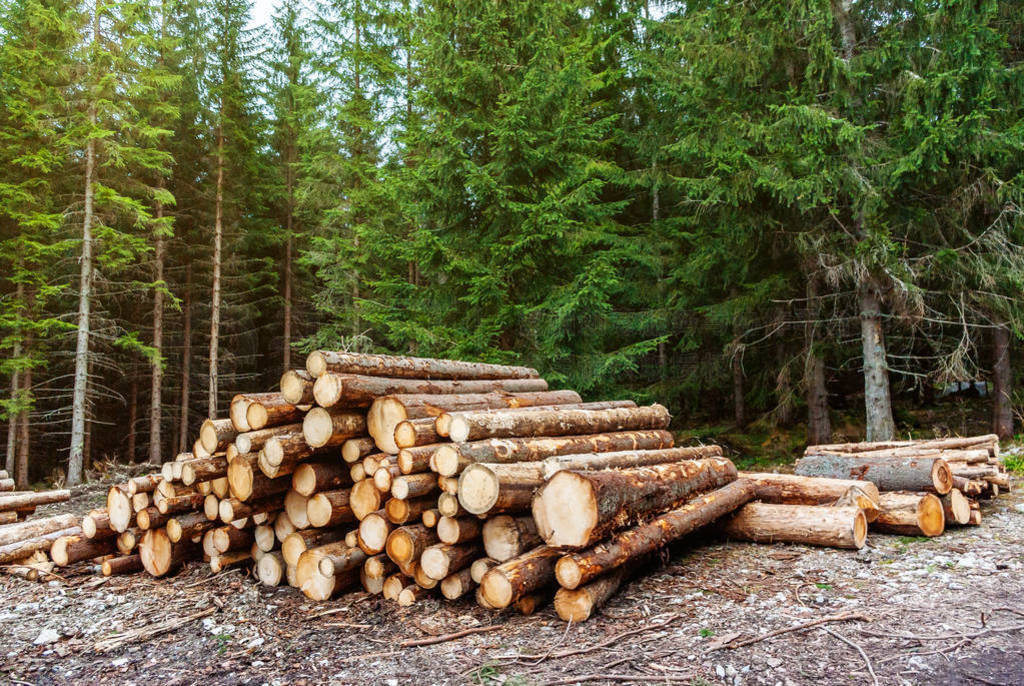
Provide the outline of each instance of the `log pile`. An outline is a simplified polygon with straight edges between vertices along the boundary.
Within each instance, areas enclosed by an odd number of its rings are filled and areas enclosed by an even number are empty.
[[[227,417],[204,421],[191,450],[163,464],[160,471],[109,488],[106,505],[79,520],[38,520],[38,527],[22,533],[37,543],[18,549],[17,562],[47,547],[56,566],[97,559],[104,575],[146,572],[156,577],[170,574],[189,561],[204,560],[213,572],[244,566],[266,586],[291,585],[313,600],[324,600],[357,586],[407,607],[427,597],[472,598],[486,608],[530,613],[551,600],[560,618],[585,621],[668,544],[704,527],[734,539],[854,548],[863,547],[869,528],[899,533],[931,531],[953,517],[971,519],[978,510],[955,486],[958,479],[996,485],[998,445],[978,439],[959,445],[818,446],[804,458],[822,457],[833,473],[787,475],[738,472],[717,446],[674,447],[667,408],[624,401],[584,402],[575,391],[549,390],[535,369],[457,361],[318,351],[309,356],[306,369],[285,372],[278,392],[243,394],[234,397]]]

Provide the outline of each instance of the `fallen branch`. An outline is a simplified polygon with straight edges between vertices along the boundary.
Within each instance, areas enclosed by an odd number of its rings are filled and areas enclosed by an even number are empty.
[[[725,648],[734,649],[746,646],[784,634],[803,630],[827,623],[846,621],[871,621],[871,618],[861,613],[846,612],[820,618],[812,621],[768,632],[759,636],[736,642],[732,642],[712,648],[706,652],[711,652]]]
[[[846,638],[826,627],[822,627],[823,631],[845,643],[857,650],[859,652],[865,663],[868,671],[872,679],[874,686],[878,686],[878,679],[873,669],[872,663],[866,653],[860,645],[851,640]]]
[[[635,629],[624,631],[594,645],[588,647],[548,654],[521,655],[513,655],[499,656],[493,659],[532,660],[542,661],[546,659],[558,659],[587,653],[595,651],[617,642],[626,637],[651,630],[663,628],[680,618],[680,614],[672,614],[661,623],[642,626]]]
[[[409,647],[426,646],[458,639],[473,634],[489,632],[503,628],[504,625],[488,625],[490,626],[468,628],[460,631],[422,639],[410,639],[399,643],[399,647]]]
[[[98,652],[107,652],[118,648],[131,642],[148,639],[177,629],[196,620],[204,618],[216,612],[218,607],[211,607],[194,614],[155,623],[125,632],[110,636],[96,643],[93,648]]]
[[[543,686],[559,686],[571,684],[610,681],[620,683],[643,682],[668,683],[693,683],[693,676],[673,675],[649,675],[629,674],[597,673],[570,677],[547,682],[543,682]]]

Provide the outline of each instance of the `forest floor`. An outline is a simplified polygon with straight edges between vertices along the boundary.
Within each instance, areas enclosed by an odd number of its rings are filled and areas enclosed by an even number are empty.
[[[981,527],[956,528],[935,539],[870,535],[868,547],[858,552],[789,545],[764,545],[691,539],[675,545],[662,566],[624,587],[595,618],[579,626],[562,623],[549,606],[531,617],[487,612],[468,599],[452,603],[429,599],[407,608],[359,592],[325,603],[312,603],[291,588],[264,588],[241,570],[211,577],[207,566],[194,563],[173,578],[157,580],[143,575],[103,578],[87,565],[60,570],[63,579],[38,584],[0,576],[0,682],[39,684],[385,684],[482,684],[525,685],[591,683],[774,684],[1021,684],[1024,680],[1024,487],[1018,476],[1015,491],[985,505]],[[403,647],[400,642],[447,634],[471,627],[496,628],[427,647]],[[84,513],[102,498],[99,488],[78,495],[72,504]],[[829,622],[772,636],[768,634],[818,620]]]

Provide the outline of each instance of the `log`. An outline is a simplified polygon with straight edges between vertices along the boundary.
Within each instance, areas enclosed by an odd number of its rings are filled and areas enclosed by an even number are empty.
[[[438,487],[442,492],[458,496],[459,482],[458,477],[451,477],[437,476],[436,481]]]
[[[198,482],[209,481],[218,478],[227,476],[229,463],[225,455],[215,455],[208,458],[194,459],[181,463],[180,479],[184,485],[191,486]]]
[[[349,468],[344,464],[333,462],[311,462],[298,465],[292,475],[292,488],[301,495],[309,496],[319,491],[331,490],[343,487],[350,487],[353,483],[350,477]]]
[[[554,590],[549,587],[534,593],[525,595],[517,599],[513,604],[514,609],[520,614],[524,616],[529,616],[533,614],[538,610],[550,603],[554,595]]]
[[[215,420],[207,419],[201,424],[199,440],[207,453],[214,454],[225,449],[229,443],[233,442],[238,433],[229,417]]]
[[[311,526],[316,527],[336,526],[341,523],[353,522],[357,521],[350,503],[351,489],[337,489],[318,493],[307,500],[307,518]]]
[[[732,462],[724,458],[704,459],[629,469],[594,472],[572,471],[557,472],[538,492],[533,503],[532,512],[542,538],[548,545],[583,547],[591,545],[640,516],[666,509],[697,492],[720,487],[736,479],[737,471]]]
[[[18,521],[19,517],[18,511],[11,511],[7,512],[0,512],[0,525],[5,524],[9,524]]]
[[[346,533],[343,539],[348,547],[358,547],[358,529],[352,529]]]
[[[880,514],[871,527],[881,532],[905,535],[934,537],[943,533],[945,522],[942,504],[936,496],[932,494],[885,492],[880,495]]]
[[[119,486],[112,486],[108,491],[106,502],[106,507],[108,514],[110,528],[115,532],[119,533],[124,531],[133,523],[135,514],[131,504],[130,496]]]
[[[449,493],[441,493],[438,497],[438,510],[443,516],[452,517],[458,517],[469,513],[461,507],[458,497]]]
[[[414,604],[423,598],[430,596],[430,589],[423,587],[416,583],[406,586],[400,593],[397,599],[398,605],[402,607],[408,607]]]
[[[54,563],[60,566],[65,566],[82,560],[86,560],[114,553],[117,548],[115,539],[89,539],[80,534],[61,536],[54,541],[50,550],[50,556]]]
[[[547,391],[547,382],[539,378],[523,379],[469,380],[447,380],[407,379],[328,372],[318,377],[314,384],[314,397],[318,405],[326,408],[333,407],[344,400],[344,405],[350,407],[368,407],[379,397],[400,394],[436,395],[457,394],[475,394],[493,392],[530,392]]]
[[[393,528],[383,509],[366,515],[360,522],[358,532],[358,544],[368,555],[375,555],[385,550],[387,539]]]
[[[228,480],[230,496],[241,501],[248,501],[256,499],[261,499],[285,493],[291,488],[292,479],[290,475],[271,478],[262,473],[255,470],[248,455],[242,455],[233,459],[229,465]]]
[[[656,517],[646,523],[618,532],[607,540],[588,549],[568,554],[556,563],[556,577],[561,586],[571,589],[587,584],[609,571],[640,559],[676,540],[696,530],[709,524],[744,505],[755,497],[755,488],[750,482],[741,479],[698,497],[677,508]]]
[[[722,531],[732,539],[768,543],[783,542],[851,549],[861,549],[866,541],[868,523],[861,509],[857,507],[829,507],[798,505],[784,505],[761,503],[751,503],[746,505],[725,523]]]
[[[82,534],[79,526],[73,526],[68,528],[53,531],[35,537],[13,542],[6,545],[0,546],[0,564],[11,564],[30,556],[37,551],[49,551],[56,540],[66,536],[73,536]]]
[[[532,516],[517,516],[501,515],[487,519],[483,525],[481,533],[485,550],[488,557],[499,563],[512,559],[538,546],[543,542],[537,530],[537,526]]]
[[[211,481],[211,490],[213,494],[219,498],[224,498],[229,496],[229,483],[226,476],[215,479]]]
[[[34,508],[42,505],[69,501],[71,494],[68,489],[36,492],[0,493],[0,511],[22,510],[28,508]]]
[[[101,566],[101,571],[104,576],[108,576],[131,574],[143,571],[143,566],[140,553],[122,556],[105,560]]]
[[[233,443],[234,449],[238,454],[255,453],[263,448],[267,440],[273,437],[291,434],[301,434],[302,430],[302,423],[296,423],[265,428],[257,431],[252,431],[238,434]]]
[[[280,394],[276,394],[271,398],[261,398],[250,403],[246,409],[246,420],[251,430],[258,430],[266,427],[300,422],[309,406],[303,408],[289,402]]]
[[[862,458],[858,456],[827,455],[808,455],[797,461],[795,470],[798,475],[834,478],[867,480],[873,482],[880,491],[910,490],[915,491],[933,491],[939,494],[946,494],[953,486],[953,476],[947,463],[939,458]]]
[[[446,599],[455,600],[463,596],[472,591],[477,587],[477,583],[472,579],[472,570],[470,565],[444,578],[440,584],[441,593]]]
[[[585,409],[590,410],[624,408],[636,407],[636,402],[629,400],[618,400],[616,401],[578,402],[547,405],[535,405],[527,407],[468,408],[461,411],[480,411],[492,413],[497,413],[521,410],[538,411],[568,409]],[[451,420],[458,414],[459,410],[445,411],[435,418],[435,429],[438,435],[447,439],[450,435]],[[671,444],[660,447],[671,447]]]
[[[351,489],[350,496],[350,505],[354,514],[357,519],[361,520],[370,513],[379,510],[384,500],[383,496],[374,484],[372,480],[364,480],[355,483]]]
[[[412,562],[413,570],[413,581],[420,587],[426,589],[432,589],[438,586],[440,582],[440,580],[435,579],[426,574],[419,562]]]
[[[280,379],[280,393],[283,400],[293,405],[312,405],[315,401],[313,394],[314,379],[306,370],[287,370]]]
[[[429,471],[433,471],[431,467],[431,459],[434,454],[443,444],[432,444],[406,448],[399,450],[396,462],[401,474],[411,474]]]
[[[211,571],[216,574],[230,567],[243,564],[252,560],[250,551],[246,550],[242,550],[224,553],[212,556],[209,563]]]
[[[844,497],[851,487],[858,487],[877,505],[879,498],[878,488],[871,481],[766,473],[744,472],[740,471],[739,477],[750,481],[753,485],[757,500],[777,504],[812,505],[830,505]]]
[[[136,524],[139,529],[144,530],[164,526],[171,517],[171,514],[160,512],[158,508],[151,507],[136,513]]]
[[[286,538],[297,530],[295,526],[286,511],[280,511],[274,519],[273,525],[275,537],[277,541],[283,543]]]
[[[0,527],[0,547],[4,547],[55,532],[76,528],[79,519],[73,514],[67,513],[46,518],[31,520]],[[86,532],[86,520],[92,522],[92,514],[103,512],[95,510],[83,519],[82,534]],[[113,531],[110,536],[104,534],[101,538],[107,538],[112,537]],[[86,538],[98,538],[95,535]],[[110,529],[103,529],[104,532]]]
[[[451,518],[442,517],[438,520],[436,528],[439,540],[443,543],[453,545],[469,542],[480,538],[485,525],[480,519],[472,517]],[[533,547],[540,542],[538,538]]]
[[[306,414],[302,424],[302,432],[307,444],[314,448],[342,445],[348,439],[364,435],[367,431],[365,415],[361,413],[341,412],[332,413],[322,407],[312,409]]]
[[[214,494],[212,493],[204,497],[203,511],[208,520],[213,521],[219,519],[219,505],[220,499]]]
[[[342,542],[322,547],[323,555],[318,564],[319,573],[326,576],[337,575],[355,569],[363,564],[368,557],[359,547],[351,547]]]
[[[954,524],[965,525],[969,523],[971,510],[970,503],[968,500],[958,489],[954,488],[947,494],[940,498],[943,508],[945,522]]]
[[[344,533],[337,529],[302,529],[289,535],[282,544],[281,551],[283,559],[287,565],[297,565],[302,554],[308,549],[334,543],[343,539]]]
[[[620,567],[600,577],[581,587],[574,589],[560,588],[554,596],[554,606],[557,614],[564,621],[577,623],[585,621],[610,598],[614,595],[624,580],[625,574],[624,568]]]
[[[91,510],[86,516],[82,518],[81,524],[82,532],[87,538],[109,538],[116,537],[117,533],[111,528],[109,514],[105,508]],[[74,519],[73,515],[61,515],[70,519],[70,523],[66,523],[62,526],[54,528],[68,528],[74,525]],[[47,520],[34,520],[38,522]],[[6,529],[0,529],[0,531],[6,531]],[[25,538],[30,536],[22,536]]]
[[[197,438],[192,445],[192,452],[193,458],[206,458],[212,456],[213,453],[209,451],[204,447],[200,438]]]
[[[895,449],[904,447],[945,450],[952,449],[968,449],[983,445],[998,445],[999,441],[998,436],[994,434],[972,437],[952,437],[948,438],[900,441],[866,442],[835,444],[811,445],[805,451],[805,455],[818,454],[822,452],[851,453],[856,453]]]
[[[418,498],[435,494],[438,490],[437,476],[432,473],[423,473],[398,476],[392,480],[391,489],[392,498],[404,499]]]
[[[474,561],[470,568],[471,572],[471,577],[475,584],[479,584],[486,572],[500,563],[490,558],[485,557]]]
[[[243,395],[237,395],[233,397],[229,407],[229,417],[234,428],[239,432],[246,432],[250,430],[246,418],[246,412],[250,401]]]
[[[613,452],[628,450],[655,450],[672,447],[673,439],[671,432],[660,430],[646,431],[627,431],[590,435],[557,437],[488,439],[466,443],[444,444],[438,446],[434,455],[434,468],[441,476],[455,476],[468,464],[480,462],[489,463],[501,463],[536,462],[552,456]],[[718,448],[716,453],[709,452],[708,456],[721,455],[721,449],[710,445],[708,450]]]
[[[342,445],[342,458],[346,463],[353,464],[361,460],[366,456],[376,452],[376,444],[372,438],[363,436],[365,437],[352,438],[345,441]]]
[[[483,598],[490,606],[499,609],[506,608],[521,597],[549,585],[554,582],[555,575],[554,570],[556,562],[562,554],[557,548],[542,545],[490,569],[482,578],[480,584],[480,591]]]
[[[15,480],[10,478],[0,478],[0,492],[5,492],[14,491],[16,487]]]
[[[376,488],[383,493],[389,493],[395,477],[401,476],[400,467],[396,464],[390,464],[385,467],[378,467],[372,474],[372,479]],[[432,478],[436,487],[436,477]]]
[[[393,498],[387,501],[384,508],[386,516],[391,523],[398,525],[410,523],[420,518],[422,514],[433,507],[436,503],[436,499],[430,496],[413,499],[401,499]]]
[[[257,577],[264,586],[275,587],[279,585],[284,577],[285,569],[286,565],[280,552],[274,551],[267,551],[258,561],[256,567],[256,573]]]
[[[354,484],[365,479],[367,476],[361,463],[357,463],[350,465],[349,475],[351,480]]]
[[[487,513],[520,512],[529,510],[535,490],[544,484],[545,480],[543,467],[539,463],[503,464],[489,465],[478,463],[468,466],[461,474],[458,481],[458,502],[465,511],[478,516]],[[439,507],[443,514],[450,516],[443,508],[439,499]]]
[[[314,551],[309,549],[300,559],[300,563],[296,567],[296,580],[299,584],[300,589],[306,597],[316,601],[324,601],[348,588],[359,581],[359,569],[353,569],[335,576],[325,576],[319,573],[315,568],[308,574],[302,573],[306,566],[318,564],[318,560],[310,554]]]
[[[137,546],[139,536],[138,532],[142,529],[130,529],[118,535],[115,539],[115,544],[117,551],[123,555],[130,554]]]
[[[132,510],[136,513],[150,506],[151,501],[151,497],[149,493],[138,493],[130,497]],[[154,491],[152,499],[153,503],[158,505],[161,502],[167,498]]]
[[[421,516],[422,523],[429,528],[434,528],[439,522],[442,516],[437,508],[433,507],[424,511]]]
[[[212,530],[212,539],[213,548],[217,554],[221,554],[233,551],[248,550],[251,546],[253,542],[253,535],[251,530],[247,529],[238,529],[232,526],[221,526]]]
[[[427,547],[439,542],[436,531],[420,524],[415,525],[407,525],[394,529],[387,538],[385,549],[389,557],[399,565],[406,565],[413,561],[418,560]]]
[[[288,518],[295,528],[299,530],[307,528],[310,526],[308,519],[307,512],[308,497],[304,496],[293,490],[291,490],[286,493],[284,500],[284,509]]]
[[[540,377],[536,370],[525,367],[440,359],[328,351],[313,351],[307,358],[306,369],[312,377],[316,378],[328,372],[345,373],[417,379],[524,379]]]
[[[541,436],[558,436],[578,434],[615,432],[624,430],[665,429],[672,418],[665,407],[656,404],[647,407],[623,408],[600,410],[560,410],[495,413],[465,412],[453,418],[449,432],[451,440],[458,443],[490,438]]]
[[[139,493],[150,493],[155,490],[163,478],[161,474],[148,474],[130,478],[125,484],[125,490],[129,496],[133,496]]]
[[[184,538],[191,539],[194,535],[202,534],[216,526],[215,522],[208,519],[205,512],[188,512],[168,519],[166,526],[166,533],[170,542],[176,543]]]
[[[420,419],[406,420],[399,423],[395,430],[395,444],[401,449],[405,449],[439,443],[443,437],[439,436],[435,428],[435,420],[431,418],[422,418]]]
[[[400,572],[395,572],[386,578],[382,586],[382,594],[385,599],[390,600],[397,601],[402,590],[413,580]]]
[[[202,506],[206,497],[198,493],[191,493],[193,494],[182,495],[166,498],[162,500],[157,504],[156,509],[160,514],[166,515],[189,511],[193,511]]]
[[[451,574],[469,566],[483,554],[483,545],[478,541],[458,544],[437,543],[426,548],[419,559],[419,565],[425,575],[439,582]]]
[[[260,500],[241,501],[235,498],[227,498],[220,501],[218,505],[218,515],[222,522],[228,523],[260,513],[278,511],[281,507],[281,499],[274,496]]]
[[[433,395],[404,394],[381,397],[374,401],[367,415],[367,431],[381,451],[395,455],[400,450],[394,440],[394,431],[399,423],[406,420],[437,416],[446,411],[480,410],[541,405],[556,405],[581,402],[580,396],[573,391],[544,391],[540,392]]]
[[[319,450],[310,446],[301,432],[292,432],[268,438],[259,452],[261,457],[260,462],[274,467],[278,467],[284,464],[295,463],[309,458],[316,454],[324,454],[326,450]]]

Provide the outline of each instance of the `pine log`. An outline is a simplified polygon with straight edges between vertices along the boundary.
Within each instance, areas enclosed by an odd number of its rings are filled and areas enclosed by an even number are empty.
[[[441,581],[440,585],[441,593],[446,599],[455,600],[463,596],[472,591],[477,587],[477,583],[472,579],[472,570],[470,565],[458,571],[453,573]]]
[[[363,436],[365,437],[352,438],[345,441],[342,445],[342,458],[346,463],[353,464],[361,460],[366,456],[376,452],[376,444],[372,438]]]
[[[296,565],[296,579],[300,589],[307,598],[316,601],[324,601],[343,591],[359,581],[359,569],[353,569],[335,576],[324,576],[315,568],[307,574],[302,573],[306,566],[318,564],[318,559],[311,555],[313,549],[303,554],[298,565]]]
[[[191,460],[181,463],[180,480],[187,487],[199,482],[209,481],[227,475],[229,463],[225,455],[215,455],[208,458]]]
[[[397,599],[398,605],[402,607],[408,607],[431,594],[431,589],[422,587],[417,582],[406,586],[400,593]]]
[[[347,546],[351,548],[358,547],[358,528],[350,530],[346,533],[343,540]]]
[[[112,486],[108,491],[106,503],[106,507],[108,514],[110,528],[115,532],[119,533],[124,531],[133,523],[135,514],[131,504],[131,500],[126,491],[119,486]]]
[[[0,527],[0,548],[55,532],[77,528],[79,519],[73,514],[67,513],[46,518],[31,520]],[[82,533],[85,533],[85,520],[91,520],[89,515],[83,521]],[[87,538],[108,538],[112,536],[102,535],[104,536],[92,536]],[[102,511],[92,511],[96,513]]]
[[[302,423],[295,423],[264,428],[260,430],[241,433],[235,438],[233,445],[238,454],[255,453],[262,449],[269,438],[291,434],[302,434]]]
[[[554,596],[554,606],[557,614],[564,621],[577,623],[585,621],[590,618],[597,609],[604,605],[607,600],[613,596],[623,582],[625,575],[624,567],[619,567],[581,587],[574,589],[560,588]]]
[[[485,574],[492,568],[498,565],[499,562],[490,558],[485,557],[475,560],[470,567],[471,573],[471,577],[474,583],[479,584]]]
[[[9,493],[0,493],[0,511],[18,510],[53,503],[69,501],[71,494],[69,490],[50,490],[52,491]]]
[[[81,526],[83,534],[88,538],[110,538],[114,537],[118,534],[111,528],[109,514],[105,508],[91,510],[81,521]],[[55,528],[68,528],[74,525],[73,520],[73,515],[61,515],[61,517],[71,518],[71,522]],[[0,537],[0,545],[5,544],[1,535]],[[33,520],[37,523],[48,521],[46,520]]]
[[[442,516],[436,507],[431,508],[423,511],[421,515],[421,522],[429,528],[435,528]]]
[[[628,431],[589,435],[548,438],[497,438],[465,443],[445,444],[438,446],[434,458],[434,466],[438,474],[445,476],[456,476],[466,465],[477,462],[501,463],[536,462],[552,456],[592,453],[618,452],[626,450],[657,450],[671,447],[673,442],[672,433],[662,430]],[[701,456],[721,455],[721,448],[709,445],[708,450],[718,450]]]
[[[282,505],[279,497],[271,497],[260,500],[241,501],[235,498],[227,498],[220,501],[218,505],[218,515],[223,523],[229,523],[258,513],[278,511]]]
[[[216,420],[206,419],[201,426],[200,433],[200,440],[204,449],[210,454],[214,454],[225,449],[229,443],[233,442],[238,433],[233,424],[231,418],[225,418]]]
[[[910,490],[915,491],[933,491],[939,494],[946,494],[953,486],[953,476],[947,463],[939,458],[863,458],[855,455],[808,455],[797,461],[795,470],[798,475],[846,479],[870,480],[882,491]]]
[[[156,488],[163,479],[162,474],[147,474],[131,478],[125,483],[126,491],[129,496],[133,496],[138,493],[149,493],[156,489]]]
[[[185,538],[190,538],[198,534],[202,534],[215,527],[216,523],[206,518],[205,512],[189,512],[168,519],[166,526],[166,533],[170,542],[176,543]]]
[[[350,465],[349,473],[351,481],[354,484],[367,478],[365,471],[361,462],[358,462]]]
[[[418,561],[412,563],[414,567],[413,579],[416,585],[424,589],[432,589],[436,587],[440,584],[440,580],[435,579],[427,574]]]
[[[537,527],[532,516],[518,516],[500,515],[486,520],[483,525],[481,533],[485,550],[488,557],[499,563],[512,559],[538,546],[543,542],[538,532]]]
[[[331,446],[340,446],[348,439],[361,436],[366,434],[366,417],[363,413],[340,412],[330,412],[322,407],[312,409],[306,414],[302,424],[302,432],[306,442],[310,447],[317,448]]]
[[[942,503],[945,521],[948,524],[954,524],[965,525],[970,522],[970,515],[971,509],[969,500],[958,489],[954,488],[947,494],[940,499]]]
[[[407,448],[403,448],[398,452],[396,463],[401,474],[410,474],[431,471],[431,459],[433,455],[443,444],[430,444]]]
[[[322,407],[331,407],[341,402],[347,407],[369,407],[376,398],[398,394],[425,394],[429,395],[452,394],[473,394],[493,392],[531,392],[546,391],[548,386],[544,379],[448,380],[409,379],[333,373],[329,372],[318,377],[314,384],[314,396],[318,405]]]
[[[723,530],[730,538],[763,543],[787,542],[838,548],[859,549],[865,545],[868,525],[863,512],[857,507],[831,507],[750,503],[742,508],[724,524]]]
[[[392,524],[387,517],[385,509],[375,512],[371,512],[360,521],[358,532],[358,544],[368,555],[375,555],[385,550],[387,539],[393,528]]]
[[[420,518],[422,514],[433,507],[436,503],[436,498],[429,496],[412,499],[402,499],[392,498],[385,503],[385,514],[389,521],[397,525],[407,524]]]
[[[811,505],[829,505],[844,497],[851,487],[858,487],[877,505],[879,497],[878,489],[872,481],[816,477],[769,473],[739,472],[739,477],[751,481],[755,489],[757,499],[764,502],[778,504]]]
[[[437,543],[426,548],[419,559],[420,569],[430,578],[439,582],[451,574],[469,566],[483,554],[483,547],[479,540],[465,543],[455,544]]]
[[[138,493],[130,497],[132,509],[136,514],[150,506],[152,500],[153,506],[158,506],[167,498],[154,491],[152,499],[150,493]]]
[[[130,529],[118,535],[115,539],[115,545],[119,553],[123,555],[129,554],[136,548],[140,534],[141,529]]]
[[[436,482],[438,487],[442,492],[458,496],[459,485],[459,481],[457,477],[436,476]]]
[[[935,537],[943,533],[945,526],[945,520],[941,501],[934,494],[883,492],[880,497],[880,514],[871,527],[881,532],[906,535]]]
[[[993,434],[970,437],[956,437],[933,439],[899,441],[865,442],[838,444],[809,445],[805,451],[805,455],[818,454],[822,452],[851,453],[856,453],[903,448],[936,449],[946,450],[951,449],[967,449],[983,446],[999,445],[998,435]]]
[[[294,405],[312,405],[315,401],[313,394],[314,379],[306,370],[287,370],[280,379],[280,394],[284,401]]]
[[[470,517],[453,518],[441,517],[436,526],[438,538],[443,543],[451,545],[459,544],[475,540],[481,537],[485,523],[478,518]],[[534,545],[539,542],[539,536],[537,541]]]
[[[390,493],[392,484],[395,477],[401,476],[400,467],[396,464],[390,464],[386,466],[378,467],[372,474],[372,480],[376,488],[383,493]],[[436,476],[433,479],[436,487]]]
[[[250,430],[246,418],[246,412],[250,401],[243,395],[235,395],[229,405],[229,417],[234,428],[239,432],[246,432]]]
[[[608,539],[589,549],[567,554],[556,564],[556,576],[560,585],[566,588],[575,589],[590,582],[609,571],[640,559],[662,548],[671,542],[709,524],[744,505],[755,497],[755,487],[748,481],[741,479],[720,488],[695,498],[682,506],[658,516],[646,523],[618,532]]]
[[[338,489],[318,493],[307,500],[307,518],[311,526],[318,527],[335,526],[339,524],[357,521],[350,503],[351,489]]]
[[[114,553],[117,548],[115,539],[89,539],[80,534],[66,535],[56,539],[50,549],[50,558],[59,566],[65,566],[82,560],[86,560]]]
[[[19,520],[19,515],[18,511],[9,511],[7,512],[0,512],[0,525],[13,523]]]
[[[400,450],[394,440],[394,431],[399,423],[406,420],[437,416],[446,411],[480,410],[541,405],[556,405],[581,402],[580,396],[574,391],[544,391],[540,392],[433,395],[404,394],[381,397],[374,401],[367,415],[367,431],[381,451],[395,455]]]
[[[435,428],[435,420],[431,418],[422,418],[420,419],[406,420],[399,423],[395,430],[395,444],[401,449],[411,448],[439,443],[443,439],[438,434]]]
[[[80,527],[74,526],[68,528],[54,531],[31,538],[13,542],[0,547],[0,564],[10,564],[24,559],[37,551],[49,551],[55,541],[62,537],[80,535],[81,531]]]
[[[404,499],[418,498],[435,494],[438,490],[437,476],[432,473],[419,473],[399,476],[393,479],[391,486],[391,494],[393,498]]]
[[[220,499],[215,494],[211,493],[204,497],[203,511],[208,520],[213,521],[219,519],[219,505]]]
[[[516,600],[513,604],[514,609],[520,614],[524,616],[529,616],[533,614],[538,610],[550,603],[554,596],[555,591],[551,586],[540,590],[534,593],[524,595]]]
[[[240,565],[252,561],[251,553],[247,550],[240,550],[219,554],[211,557],[210,562],[210,568],[212,573],[216,574],[232,566]]]
[[[460,411],[474,411],[492,413],[499,413],[519,410],[524,411],[540,411],[574,409],[598,410],[636,407],[636,402],[629,400],[617,400],[615,401],[578,402],[543,405],[534,405],[527,407],[468,408],[461,410],[446,411],[436,417],[435,422],[435,429],[438,435],[445,438],[450,437],[451,421]],[[671,442],[670,444],[660,447],[671,447]]]
[[[385,549],[389,557],[399,565],[404,565],[419,559],[425,549],[439,541],[435,530],[427,528],[420,524],[398,527],[390,533],[386,542]]]
[[[351,489],[350,498],[350,504],[354,514],[357,519],[361,520],[367,515],[380,509],[383,502],[384,498],[371,479],[356,482]]]
[[[293,490],[291,490],[286,493],[284,500],[284,510],[288,518],[297,530],[308,528],[310,526],[307,514],[307,506],[309,498],[300,494]]]
[[[133,574],[144,570],[140,554],[137,553],[108,559],[103,562],[101,566],[102,574],[107,577],[117,575]]]
[[[246,550],[252,545],[253,539],[253,535],[251,529],[238,529],[232,526],[221,526],[212,530],[213,546],[216,553],[222,554],[231,551]]]
[[[443,516],[452,517],[458,517],[469,513],[461,507],[458,497],[449,493],[441,493],[438,497],[438,510]]]
[[[544,484],[545,480],[543,467],[539,463],[501,464],[488,465],[481,463],[469,465],[461,474],[458,481],[458,502],[464,510],[472,514],[481,515],[487,513],[520,512],[529,510],[535,490]],[[439,507],[443,514],[448,514],[441,506],[439,498]]]
[[[277,541],[283,543],[286,538],[297,530],[295,526],[286,511],[279,511],[275,517],[273,524],[275,537]]]
[[[193,494],[179,495],[161,500],[156,507],[158,512],[165,515],[188,511],[193,511],[202,506],[206,497],[198,493],[191,493]]]
[[[397,601],[402,590],[413,580],[400,572],[395,572],[387,577],[382,585],[382,594],[385,599],[390,600]]]
[[[704,459],[629,469],[594,472],[572,471],[557,472],[537,493],[532,510],[541,538],[550,545],[584,547],[591,545],[640,516],[667,508],[697,492],[720,487],[736,479],[737,472],[732,462],[724,458]]]
[[[246,410],[246,420],[251,430],[258,430],[270,426],[295,423],[301,421],[305,412],[309,407],[300,407],[285,400],[281,395],[277,394],[272,399],[262,399],[250,403]]]
[[[349,546],[343,542],[323,546],[323,555],[318,564],[319,573],[326,576],[337,575],[357,568],[365,562],[367,556],[360,548]]]
[[[497,413],[465,412],[453,418],[449,432],[451,440],[458,443],[490,438],[541,436],[558,436],[578,434],[614,432],[628,430],[665,429],[672,418],[664,406],[655,404],[645,407],[598,410],[555,410],[536,412],[517,412]]]
[[[144,530],[164,526],[171,517],[169,513],[160,512],[158,508],[154,507],[150,507],[136,513],[136,524],[139,529]],[[201,505],[203,500],[199,500]],[[197,497],[202,498],[202,496]]]
[[[309,496],[319,491],[331,490],[343,487],[350,487],[353,483],[350,477],[349,469],[344,463],[332,462],[312,462],[300,464],[292,474],[292,488],[301,495]]]
[[[562,554],[557,548],[541,545],[524,554],[493,567],[483,577],[480,583],[481,594],[488,604],[497,609],[506,608],[521,597],[554,583],[554,570],[556,562]]]
[[[253,468],[248,456],[239,456],[232,460],[229,466],[228,480],[230,496],[242,501],[261,499],[285,493],[291,488],[292,479],[290,475],[271,478]]]
[[[283,579],[286,565],[280,552],[274,551],[267,551],[258,561],[256,567],[256,575],[262,585],[270,587],[275,587],[279,585]]]
[[[281,549],[282,557],[287,565],[297,565],[299,558],[307,549],[334,543],[342,539],[345,535],[341,530],[333,529],[305,529],[294,532],[288,536],[282,544]]]
[[[517,379],[536,378],[540,375],[536,370],[524,367],[439,359],[329,351],[315,351],[307,357],[306,368],[310,375],[315,378],[330,372],[417,379]]]

